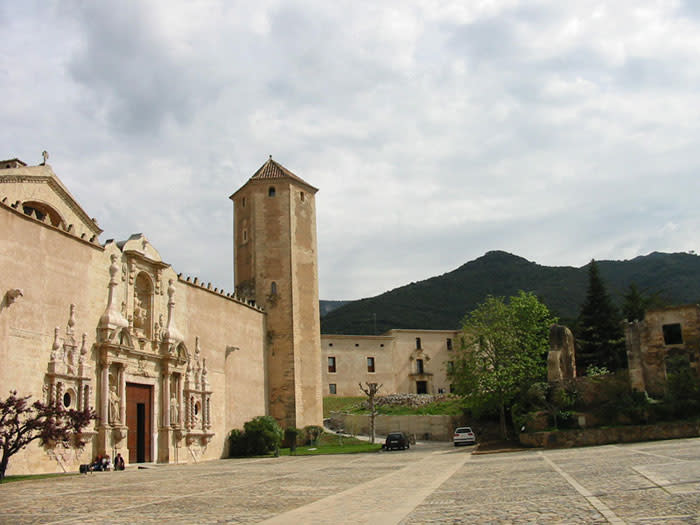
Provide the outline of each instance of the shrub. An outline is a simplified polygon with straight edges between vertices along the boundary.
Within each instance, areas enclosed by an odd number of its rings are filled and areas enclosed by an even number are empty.
[[[610,370],[605,366],[601,366],[589,365],[586,369],[586,376],[591,377],[605,376],[610,374]]]
[[[256,455],[263,455],[274,451],[279,448],[283,434],[282,430],[274,418],[267,416],[258,416],[244,424],[244,430],[235,429],[230,432],[229,437],[229,451],[231,457],[238,457]]]
[[[262,455],[274,451],[279,448],[283,435],[282,429],[278,424],[275,419],[270,416],[259,416],[244,424],[244,430],[248,447],[248,451],[249,455]]]
[[[246,438],[244,432],[238,429],[233,429],[229,434],[229,457],[240,457],[249,455],[248,452],[248,448]]]
[[[305,434],[307,441],[309,445],[317,446],[319,438],[323,434],[324,430],[321,426],[313,425],[309,425],[304,427],[303,431]]]
[[[604,398],[606,401],[599,406],[595,412],[598,417],[603,421],[609,424],[646,424],[648,421],[648,411],[649,401],[645,393],[631,389],[629,385],[618,381],[603,383]]]

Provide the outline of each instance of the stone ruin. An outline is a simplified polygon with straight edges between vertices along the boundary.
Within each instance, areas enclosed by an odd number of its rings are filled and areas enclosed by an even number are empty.
[[[547,374],[548,382],[554,383],[576,378],[575,348],[573,335],[570,329],[565,326],[555,324],[551,326],[549,339],[550,341],[550,348],[547,361]]]

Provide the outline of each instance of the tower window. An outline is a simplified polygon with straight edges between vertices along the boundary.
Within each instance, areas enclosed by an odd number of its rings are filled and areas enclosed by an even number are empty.
[[[247,207],[246,206],[246,197],[243,197],[241,200],[242,209],[243,208]]]
[[[335,373],[336,371],[336,358],[333,356],[329,356],[328,359],[328,372],[331,373]]]
[[[271,197],[275,197],[276,193],[276,190],[274,186],[270,186],[268,190],[268,196]]]
[[[247,230],[244,229],[243,232],[243,241],[246,242],[247,242],[248,238],[248,234]]]
[[[277,295],[277,286],[276,282],[272,281],[270,291],[271,295]]]
[[[303,191],[301,192],[300,193],[300,199],[303,203],[305,199],[305,195]]]

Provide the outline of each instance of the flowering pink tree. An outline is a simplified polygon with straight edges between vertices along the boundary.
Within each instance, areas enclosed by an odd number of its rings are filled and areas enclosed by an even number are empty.
[[[8,398],[0,401],[0,448],[2,455],[0,459],[0,483],[3,481],[10,457],[26,447],[31,442],[37,440],[43,445],[53,446],[59,443],[69,444],[75,447],[81,448],[86,444],[82,437],[82,431],[96,416],[93,410],[89,409],[82,410],[66,409],[58,403],[44,403],[40,401],[30,402],[30,396],[17,396],[17,391],[11,391]]]

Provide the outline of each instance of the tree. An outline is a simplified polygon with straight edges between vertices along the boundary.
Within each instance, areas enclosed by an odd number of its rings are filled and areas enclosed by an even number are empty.
[[[644,319],[645,311],[651,308],[662,307],[666,305],[659,292],[649,293],[645,290],[640,290],[635,283],[631,283],[623,294],[622,312],[625,319],[630,322]]]
[[[449,374],[458,394],[462,395],[468,408],[478,411],[491,409],[498,410],[502,437],[507,438],[506,411],[510,409],[517,395],[534,382],[546,380],[546,356],[549,346],[548,339],[550,326],[557,321],[534,294],[521,291],[506,303],[504,298],[490,296],[464,318],[462,330],[462,345],[457,354],[454,366]]]
[[[368,401],[370,413],[370,443],[374,444],[375,440],[375,420],[377,414],[374,401],[375,401],[375,397],[382,385],[375,383],[366,383],[367,388],[363,387],[361,383],[358,383],[359,387],[368,398]]]
[[[5,400],[0,402],[0,447],[2,454],[0,461],[0,483],[4,478],[10,457],[27,447],[31,442],[38,440],[42,446],[54,446],[58,443],[70,444],[81,449],[85,443],[82,438],[82,431],[96,416],[92,409],[78,410],[71,409],[67,410],[59,403],[44,403],[39,401],[29,404],[31,396],[19,397],[16,391],[11,391],[9,397]]]
[[[589,265],[589,284],[585,301],[582,306],[578,322],[577,338],[580,345],[577,352],[577,367],[582,370],[592,365],[607,368],[612,371],[627,367],[623,333],[620,316],[610,297],[600,276],[597,263],[593,259]]]

